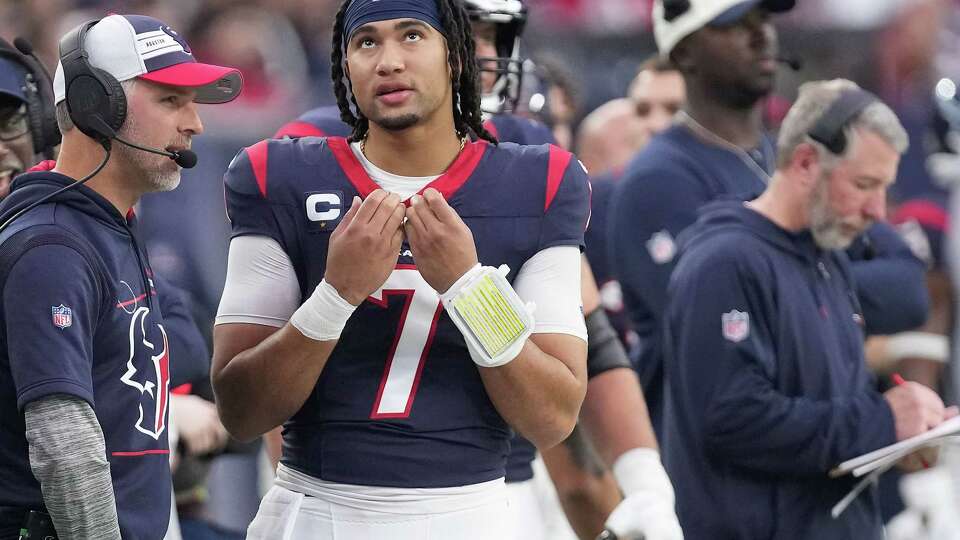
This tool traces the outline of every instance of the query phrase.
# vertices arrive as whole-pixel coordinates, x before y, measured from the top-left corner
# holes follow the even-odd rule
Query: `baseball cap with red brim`
[[[90,64],[109,73],[120,82],[135,78],[172,86],[192,88],[196,90],[195,102],[209,104],[225,103],[233,100],[240,94],[243,82],[239,69],[197,62],[189,46],[181,35],[164,23],[154,18],[140,15],[109,15],[98,22],[87,31],[84,41],[84,47]],[[65,99],[65,86],[62,65],[58,64],[54,82],[55,102]]]

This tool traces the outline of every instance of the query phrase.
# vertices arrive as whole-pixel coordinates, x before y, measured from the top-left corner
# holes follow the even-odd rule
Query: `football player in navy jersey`
[[[599,301],[596,285],[588,275],[589,268],[584,262],[583,299],[587,314],[587,330],[591,338],[588,359],[588,392],[583,411],[585,423],[605,462],[612,466],[620,457],[629,456],[619,466],[622,490],[646,492],[623,505],[613,523],[625,539],[634,530],[644,531],[651,540],[676,536],[656,536],[659,529],[679,533],[670,527],[676,520],[672,508],[672,492],[655,452],[656,442],[647,419],[643,398],[622,348],[616,344],[616,335],[597,308]],[[518,92],[521,65],[518,42],[526,16],[526,8],[516,0],[467,0],[464,4],[470,17],[480,70],[482,96],[481,109],[485,116],[483,127],[500,140],[524,144],[548,144],[554,142],[550,130],[540,122],[510,113],[517,110]],[[590,504],[565,505],[577,530],[598,532],[621,497],[615,487],[596,477],[593,468],[584,466],[585,450],[583,435],[574,434],[564,447],[556,447],[548,453],[548,464],[566,500],[582,499],[584,493],[592,492]],[[535,446],[519,436],[514,436],[505,473],[518,523],[512,537],[530,539],[545,537],[544,521],[551,518],[537,510],[544,502],[537,500],[531,464],[536,453]],[[319,106],[280,128],[274,137],[344,136],[352,130],[340,117],[340,108]],[[267,439],[274,459],[279,458],[278,433],[274,430]],[[630,510],[639,500],[644,500],[642,511]],[[630,480],[639,476],[647,480]]]
[[[332,74],[342,118],[353,129],[350,137],[266,140],[240,152],[225,176],[227,205],[233,228],[227,279],[215,330],[213,381],[224,425],[238,438],[251,439],[284,422],[282,458],[275,483],[248,532],[250,538],[500,538],[507,535],[504,467],[512,427],[545,448],[557,444],[572,431],[586,388],[586,333],[579,303],[580,250],[589,212],[589,187],[585,171],[569,153],[552,146],[497,145],[481,124],[474,48],[467,16],[458,0],[352,0],[340,6],[333,33]]]
[[[186,342],[175,340],[156,294],[168,293],[154,276],[128,211],[145,192],[172,190],[180,181],[180,162],[110,142],[122,139],[159,153],[184,152],[203,129],[196,103],[223,103],[239,95],[242,80],[237,70],[197,63],[182,37],[159,20],[137,15],[115,15],[85,23],[65,36],[60,43],[61,63],[53,82],[56,119],[64,138],[55,168],[18,176],[0,207],[0,278],[5,292],[0,312],[0,503],[0,539],[29,538],[158,540],[164,537],[170,517],[171,488],[168,436],[172,347]],[[89,84],[91,69],[110,90],[111,99],[97,101],[103,90]],[[78,56],[90,66],[77,66]]]

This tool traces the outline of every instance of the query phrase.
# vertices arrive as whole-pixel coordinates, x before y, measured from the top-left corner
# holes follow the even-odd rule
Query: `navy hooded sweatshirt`
[[[736,200],[705,205],[698,222],[681,237],[681,256],[669,286],[665,338],[665,371],[667,382],[663,456],[676,490],[678,513],[687,540],[869,540],[882,538],[882,527],[875,491],[865,492],[835,521],[829,510],[855,485],[851,478],[829,479],[827,472],[842,461],[895,442],[894,416],[882,395],[875,391],[863,355],[863,319],[844,252],[819,250],[808,231],[792,234]]]
[[[125,540],[163,539],[169,520],[171,488],[167,426],[170,379],[170,343],[146,257],[126,219],[109,201],[85,186],[79,186],[24,214],[0,234],[0,397],[0,530],[21,525],[18,510],[43,509],[41,489],[30,468],[23,413],[26,404],[53,394],[67,394],[87,401],[95,412],[103,432],[113,485],[121,534]],[[14,180],[12,193],[0,205],[0,223],[30,202],[74,182],[71,178],[52,172],[22,174]]]

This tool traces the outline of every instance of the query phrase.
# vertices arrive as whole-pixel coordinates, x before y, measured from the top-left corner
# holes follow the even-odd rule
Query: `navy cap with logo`
[[[25,78],[27,74],[26,69],[21,65],[4,57],[0,57],[0,98],[5,97],[10,97],[25,102],[27,101],[24,91]]]

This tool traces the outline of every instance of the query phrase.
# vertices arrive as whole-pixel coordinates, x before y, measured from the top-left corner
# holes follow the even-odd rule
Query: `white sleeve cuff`
[[[249,323],[282,328],[301,304],[301,294],[298,280],[289,257],[276,240],[265,236],[240,236],[232,239],[230,245],[226,280],[216,319],[214,324]]]
[[[587,337],[581,298],[581,256],[578,246],[556,246],[540,251],[524,263],[513,283],[513,288],[524,302],[532,302],[537,306],[534,313],[535,325],[532,333],[556,333],[572,335],[586,341]]]

